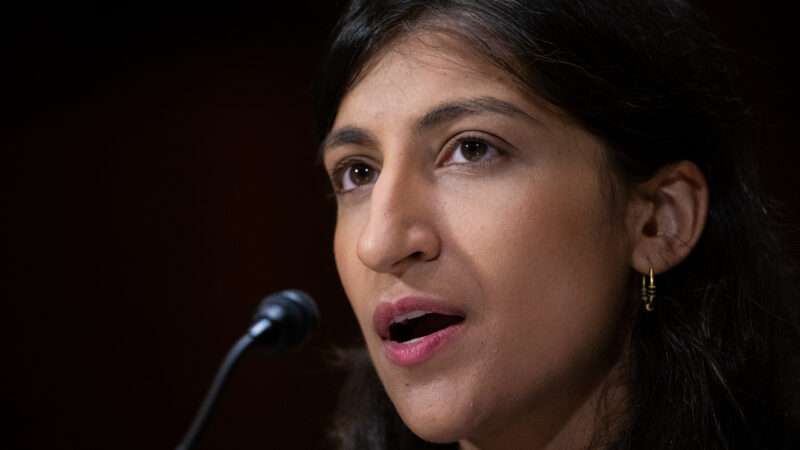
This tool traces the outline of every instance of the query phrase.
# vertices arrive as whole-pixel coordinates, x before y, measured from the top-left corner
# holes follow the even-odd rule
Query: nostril
[[[423,213],[407,212],[398,206],[386,211],[381,208],[375,212],[371,211],[366,223],[358,238],[357,245],[357,255],[361,262],[370,269],[377,272],[398,274],[415,264],[433,261],[438,257],[441,244],[436,229],[426,216],[417,215]],[[372,205],[377,203],[373,194]]]

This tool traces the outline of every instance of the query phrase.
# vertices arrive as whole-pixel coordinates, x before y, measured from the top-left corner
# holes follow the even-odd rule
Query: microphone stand
[[[253,323],[247,332],[234,344],[225,357],[213,380],[210,388],[188,431],[175,450],[190,450],[203,430],[229,375],[246,349],[255,342],[261,347],[277,352],[285,351],[302,344],[318,321],[319,313],[317,306],[308,294],[295,290],[285,290],[266,297],[260,304]]]
[[[260,335],[272,325],[268,319],[262,319],[254,324],[246,334],[239,339],[229,351],[225,357],[213,380],[210,388],[188,431],[181,442],[176,448],[176,450],[190,450],[203,430],[225,384],[230,373],[238,362],[240,357],[244,352],[255,340]]]

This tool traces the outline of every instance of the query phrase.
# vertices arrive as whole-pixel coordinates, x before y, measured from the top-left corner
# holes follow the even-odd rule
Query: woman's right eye
[[[332,175],[332,179],[335,190],[339,193],[346,193],[363,186],[371,184],[378,178],[379,170],[366,163],[361,161],[347,162],[342,164],[336,169]]]

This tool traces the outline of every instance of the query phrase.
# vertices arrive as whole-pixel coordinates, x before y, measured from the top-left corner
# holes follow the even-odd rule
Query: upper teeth
[[[392,323],[399,323],[420,317],[430,313],[429,311],[414,311],[397,316],[392,320]]]

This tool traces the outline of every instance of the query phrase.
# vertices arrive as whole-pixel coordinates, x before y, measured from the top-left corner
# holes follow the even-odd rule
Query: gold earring
[[[642,274],[641,299],[645,306],[645,310],[648,312],[652,312],[654,309],[654,302],[656,295],[656,288],[654,280],[654,271],[652,267],[649,270],[649,274]],[[647,282],[649,277],[649,283]]]

